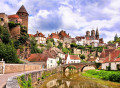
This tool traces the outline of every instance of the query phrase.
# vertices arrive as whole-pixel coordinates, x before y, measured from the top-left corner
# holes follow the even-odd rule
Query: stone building
[[[22,18],[22,26],[23,24],[26,28],[27,26],[27,30],[28,28],[28,17],[29,15],[24,6],[22,5],[19,10],[18,10],[16,14],[20,17],[21,20]],[[28,34],[28,30],[27,31]]]
[[[9,22],[19,23],[22,24],[22,18],[21,20],[19,16],[15,14],[16,15],[8,15]]]

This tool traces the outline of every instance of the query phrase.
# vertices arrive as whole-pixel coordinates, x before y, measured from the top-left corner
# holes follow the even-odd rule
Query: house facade
[[[34,36],[37,41],[37,44],[46,44],[46,39],[45,35],[43,35],[40,31],[40,34],[37,30],[37,32]]]
[[[120,54],[120,50],[115,50],[112,52],[108,54],[110,55],[106,57],[102,64],[102,69],[107,70],[108,66],[111,70],[118,70],[118,66],[120,66],[120,57],[119,59]]]
[[[66,64],[79,63],[81,62],[80,57],[75,55],[68,55],[70,54],[66,55],[65,54]]]

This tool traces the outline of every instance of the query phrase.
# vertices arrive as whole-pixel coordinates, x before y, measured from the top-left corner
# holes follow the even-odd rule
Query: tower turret
[[[26,26],[27,28],[27,33],[28,31],[28,17],[29,15],[24,6],[22,5],[19,10],[18,10],[16,14],[20,17],[21,20],[22,18],[22,25]]]
[[[97,27],[96,32],[96,38],[98,41],[99,37],[99,32]]]

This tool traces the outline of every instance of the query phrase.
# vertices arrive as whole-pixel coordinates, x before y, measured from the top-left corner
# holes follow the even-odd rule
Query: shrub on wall
[[[16,27],[18,25],[20,25],[20,23],[15,23],[11,21],[11,22],[8,23],[10,29]]]

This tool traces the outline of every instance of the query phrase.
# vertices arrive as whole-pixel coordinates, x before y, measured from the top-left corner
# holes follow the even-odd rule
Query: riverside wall
[[[59,67],[56,67],[52,68],[39,71],[35,71],[23,73],[12,77],[8,78],[6,85],[6,88],[20,88],[20,87],[18,83],[17,78],[23,75],[25,75],[25,79],[28,80],[28,76],[31,75],[32,80],[32,84],[33,83],[37,82],[38,78],[41,78],[42,77],[42,73],[43,74],[46,72],[48,72],[52,74],[57,73],[63,70],[62,69],[59,65]]]

